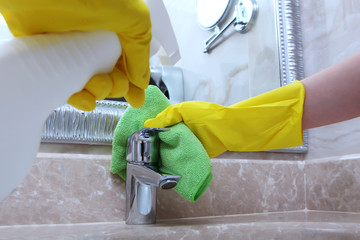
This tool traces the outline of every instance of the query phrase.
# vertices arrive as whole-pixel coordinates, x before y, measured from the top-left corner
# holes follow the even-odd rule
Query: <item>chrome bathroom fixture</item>
[[[163,175],[158,172],[158,163],[160,159],[159,150],[159,141],[158,132],[168,131],[170,129],[156,128],[145,128],[132,134],[129,138],[127,148],[127,163],[126,190],[126,224],[138,225],[145,224],[152,224],[156,223],[156,194],[157,188],[164,189],[170,189],[176,186],[176,185],[181,176],[171,175]]]
[[[210,36],[210,38],[204,42],[204,53],[208,53],[211,48],[218,38],[232,25],[234,25],[236,31],[240,33],[245,33],[249,31],[251,27],[254,23],[257,15],[258,10],[258,6],[255,0],[240,0],[236,3],[234,8],[232,8],[233,2],[232,0],[217,0],[213,1],[203,0],[197,0],[197,9],[198,19],[200,26],[207,30],[214,29],[214,34]],[[227,16],[233,9],[233,17],[221,30],[219,26]]]

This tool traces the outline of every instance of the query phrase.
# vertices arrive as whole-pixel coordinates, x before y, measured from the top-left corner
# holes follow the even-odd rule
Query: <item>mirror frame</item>
[[[301,24],[300,0],[278,0],[275,1],[277,12],[276,21],[278,40],[278,45],[280,65],[280,86],[284,86],[293,82],[296,80],[302,80],[304,77],[304,69],[302,43]],[[274,150],[274,152],[283,152],[304,153],[308,151],[308,130],[303,130],[303,145],[301,146],[284,149]]]
[[[67,143],[86,144],[111,145],[114,132],[117,122],[121,117],[128,105],[126,102],[105,101],[97,101],[97,108],[92,112],[85,112],[77,110],[68,105],[65,105],[55,110],[46,121],[43,129],[42,142],[49,143]],[[304,73],[302,47],[300,8],[300,0],[278,0],[274,2],[276,11],[275,13],[276,21],[277,36],[280,66],[280,87],[289,84],[296,80],[300,80],[304,78]],[[308,148],[308,133],[305,129],[303,133],[303,146],[271,151],[272,152],[303,153],[307,152]]]

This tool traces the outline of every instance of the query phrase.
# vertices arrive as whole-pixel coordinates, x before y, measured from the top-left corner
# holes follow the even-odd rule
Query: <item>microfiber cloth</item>
[[[212,181],[213,176],[211,172],[212,166],[210,159],[207,153],[201,143],[197,138],[185,124],[182,122],[170,127],[170,131],[163,132],[159,133],[160,143],[160,162],[158,166],[160,173],[165,174],[179,175],[181,177],[177,185],[174,189],[179,194],[185,199],[189,201],[194,202],[203,194]],[[112,159],[110,171],[115,174],[118,174],[122,179],[126,180],[126,170],[127,164],[126,157],[126,153],[128,138],[135,132],[144,128],[144,122],[148,119],[153,118],[170,105],[169,101],[157,87],[153,86],[149,86],[145,93],[145,102],[143,106],[137,109],[129,106],[119,121],[114,133],[112,153]]]

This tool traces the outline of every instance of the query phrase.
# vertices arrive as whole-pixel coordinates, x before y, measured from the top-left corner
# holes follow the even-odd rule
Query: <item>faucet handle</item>
[[[126,183],[131,183],[131,178],[136,178],[138,181],[150,186],[158,187],[162,189],[170,189],[176,186],[181,176],[165,174],[162,174],[148,167],[137,164],[129,163],[127,165],[127,176],[129,176],[129,180],[127,177]]]
[[[159,187],[160,188],[165,190],[174,188],[177,184],[181,176],[173,175],[167,175],[163,174],[160,180]]]
[[[161,132],[168,131],[171,129],[165,128],[145,128],[136,132],[140,132],[140,135],[149,136],[156,136]]]
[[[151,166],[156,166],[159,159],[159,143],[160,141],[158,137],[158,133],[165,131],[169,131],[171,129],[161,128],[145,128],[135,132],[128,138],[127,155],[127,161],[130,162],[137,163],[142,165]]]

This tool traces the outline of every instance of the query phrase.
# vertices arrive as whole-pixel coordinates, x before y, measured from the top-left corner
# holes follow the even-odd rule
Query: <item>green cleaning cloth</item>
[[[160,173],[165,174],[179,175],[181,177],[177,185],[174,189],[179,194],[185,199],[194,202],[202,195],[210,184],[213,176],[211,172],[212,166],[210,159],[207,153],[201,143],[197,138],[185,124],[181,122],[171,127],[169,131],[159,133],[160,143],[160,162],[158,166]],[[143,106],[137,109],[129,106],[121,118],[115,130],[114,135],[112,153],[112,159],[110,171],[115,174],[118,174],[122,179],[126,180],[126,169],[127,165],[126,156],[126,152],[128,139],[134,132],[144,128],[144,122],[148,119],[153,118],[170,105],[169,101],[157,87],[153,86],[149,86],[145,93],[145,102]]]

